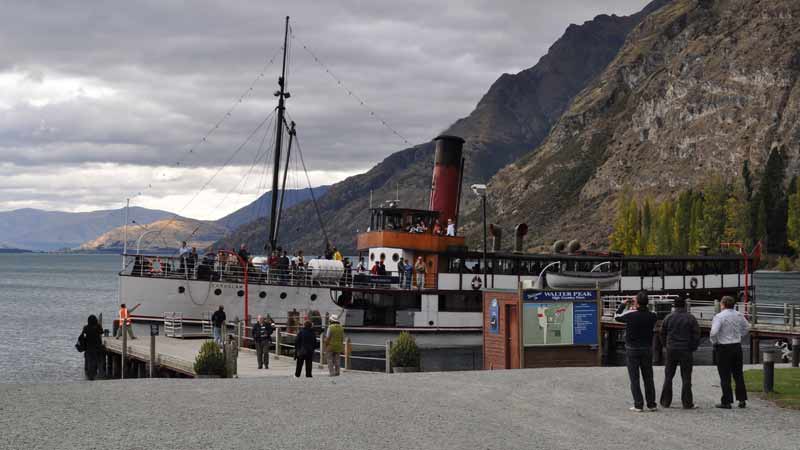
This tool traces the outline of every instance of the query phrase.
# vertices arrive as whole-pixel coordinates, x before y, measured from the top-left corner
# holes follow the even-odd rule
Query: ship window
[[[183,293],[185,292],[185,288],[183,286],[179,286],[178,291],[178,292],[182,294]]]
[[[264,298],[267,296],[266,292],[262,291],[259,293],[259,297],[263,299]]]
[[[440,294],[438,297],[439,312],[482,312],[481,292],[470,292],[468,293],[456,293]]]
[[[239,290],[237,293],[237,296],[242,297],[244,296],[244,292],[243,290]]]
[[[282,292],[280,295],[281,300],[282,299],[285,299],[287,296],[286,292]]]
[[[216,288],[214,292],[217,296],[221,295],[222,291],[220,288]]]
[[[380,256],[380,261],[384,261],[386,259],[386,255],[383,253],[381,253]]]
[[[374,253],[370,253],[370,261],[374,261],[375,259],[375,255]]]
[[[311,294],[310,299],[311,301],[315,301],[317,298],[317,294]]]
[[[395,262],[397,262],[399,259],[399,255],[398,253],[394,253],[392,256],[392,260]]]
[[[667,276],[681,276],[686,274],[686,265],[685,261],[664,261],[664,274]]]

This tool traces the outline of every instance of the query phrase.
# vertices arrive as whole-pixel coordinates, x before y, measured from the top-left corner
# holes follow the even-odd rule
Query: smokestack
[[[514,229],[514,253],[523,253],[523,248],[524,237],[528,231],[528,227],[526,223],[522,223],[517,225]]]
[[[492,239],[491,242],[491,252],[497,252],[501,251],[502,235],[502,230],[497,225],[493,224],[489,224],[489,233]]]
[[[462,150],[465,139],[455,136],[442,135],[434,139],[436,143],[435,156],[435,162],[431,186],[429,209],[440,213],[440,221],[444,227],[451,218],[458,227],[458,210],[460,199],[460,191],[462,163]]]

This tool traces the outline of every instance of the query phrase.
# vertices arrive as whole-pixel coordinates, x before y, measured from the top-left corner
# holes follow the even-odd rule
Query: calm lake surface
[[[83,356],[74,349],[74,343],[89,314],[104,314],[104,327],[108,329],[117,309],[117,274],[120,268],[120,257],[113,255],[11,254],[0,254],[0,361],[0,382],[7,383],[27,382],[36,383],[82,380]],[[757,302],[800,303],[800,273],[781,273],[765,272],[756,274]]]

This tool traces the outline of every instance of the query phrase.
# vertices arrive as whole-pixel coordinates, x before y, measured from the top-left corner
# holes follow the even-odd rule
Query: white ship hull
[[[162,319],[165,312],[180,312],[185,320],[202,320],[204,313],[214,312],[222,304],[229,320],[236,318],[244,318],[244,296],[239,296],[244,290],[243,283],[216,281],[171,279],[167,278],[120,276],[120,302],[130,306],[142,304],[131,316],[135,319]],[[301,318],[309,311],[318,311],[323,317],[325,313],[340,314],[343,310],[332,302],[329,288],[317,287],[249,284],[248,295],[248,313],[251,319],[258,315],[269,315],[279,323],[284,322],[289,312],[295,310],[301,313]]]

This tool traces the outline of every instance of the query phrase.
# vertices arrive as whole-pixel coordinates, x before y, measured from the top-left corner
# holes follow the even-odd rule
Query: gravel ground
[[[20,449],[123,448],[150,449],[291,449],[593,449],[739,449],[756,450],[800,448],[800,412],[780,409],[753,398],[746,409],[719,410],[712,407],[720,395],[714,367],[695,367],[695,397],[700,409],[687,412],[678,408],[638,414],[627,411],[631,403],[625,368],[614,367],[577,369],[548,369],[383,375],[350,373],[338,378],[295,379],[290,377],[228,380],[184,380],[170,379],[80,382],[47,385],[0,384],[0,448]],[[664,368],[657,368],[656,382],[658,394]]]

